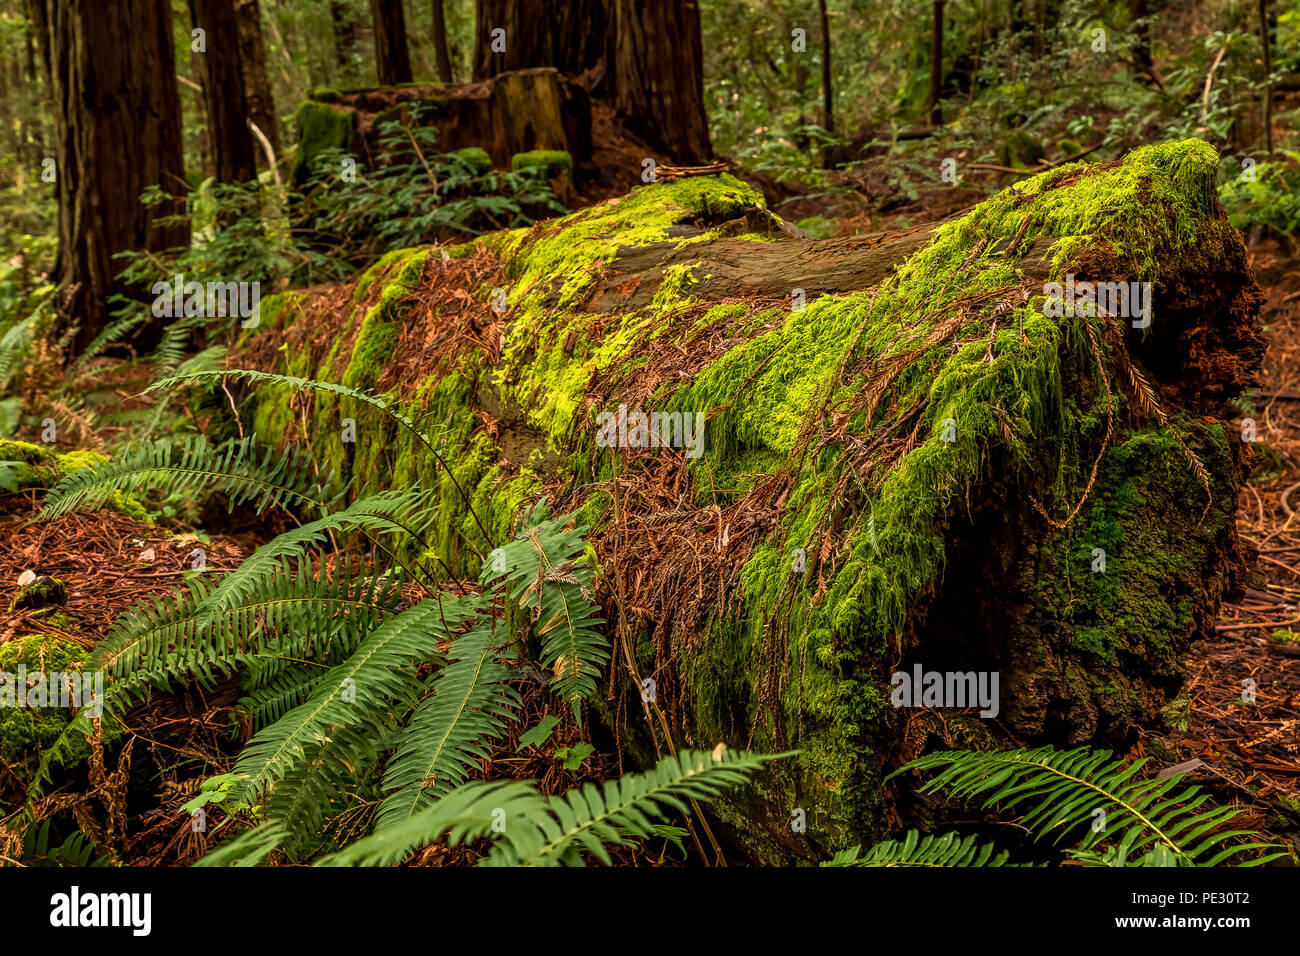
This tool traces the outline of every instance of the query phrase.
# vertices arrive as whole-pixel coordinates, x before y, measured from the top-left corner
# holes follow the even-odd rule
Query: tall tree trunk
[[[552,0],[548,3],[524,3],[517,0],[475,0],[476,34],[473,74],[475,80],[487,79],[507,71],[538,67],[553,67],[566,76],[576,76],[599,65],[605,55],[610,0]]]
[[[386,86],[412,82],[413,76],[410,61],[403,4],[402,0],[370,0],[374,29],[375,53],[379,84]]]
[[[153,185],[175,194],[185,190],[180,103],[176,85],[170,0],[29,0],[29,11],[40,46],[49,100],[55,123],[59,250],[56,271],[60,320],[78,327],[75,345],[81,349],[93,339],[109,318],[108,296],[132,292],[115,278],[122,265],[112,258],[118,252],[141,249],[157,251],[189,243],[189,225],[158,225],[158,218],[183,212],[182,204],[170,203],[150,209],[140,205],[140,194]]]
[[[249,107],[245,91],[239,29],[234,0],[189,0],[194,27],[205,31],[205,52],[196,54],[202,58],[204,100],[207,117],[214,176],[221,183],[246,182],[256,178],[256,157],[252,133],[248,126]]]
[[[930,58],[929,124],[936,127],[942,124],[942,112],[940,103],[943,80],[943,29],[945,0],[934,0],[933,5]]]
[[[833,95],[831,76],[831,49],[828,14],[826,0],[819,0],[819,8],[821,31],[822,57],[823,125],[827,132],[834,132]]]
[[[1264,72],[1267,80],[1264,86],[1262,120],[1264,128],[1266,147],[1269,158],[1272,159],[1274,152],[1273,132],[1272,127],[1273,85],[1271,81],[1272,69],[1272,59],[1270,29],[1270,19],[1268,9],[1268,0],[1258,0],[1259,26],[1263,55]]]
[[[453,79],[447,37],[444,4],[443,0],[431,0],[432,38],[439,80],[443,83],[451,83]]]
[[[262,30],[260,6],[258,0],[235,0],[239,37],[239,48],[242,65],[243,82],[249,118],[268,140],[276,157],[280,157],[282,151],[279,133],[279,125],[267,67],[266,48]]]
[[[612,0],[611,57],[614,104],[632,132],[680,164],[705,164],[713,158],[703,98],[703,57],[699,7],[696,0],[658,0],[654,4],[635,0]]]
[[[354,68],[354,57],[357,35],[356,22],[351,18],[349,4],[344,0],[331,0],[329,6],[334,37],[336,61],[342,72],[345,80],[350,78]]]

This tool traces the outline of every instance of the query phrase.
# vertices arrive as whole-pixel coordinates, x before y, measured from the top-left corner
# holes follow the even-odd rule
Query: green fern
[[[355,843],[321,861],[321,865],[387,865],[399,862],[421,847],[445,838],[450,845],[486,838],[494,840],[491,853],[481,862],[486,865],[552,866],[582,864],[587,853],[606,864],[611,862],[607,846],[627,844],[629,835],[643,839],[655,834],[654,820],[664,820],[670,811],[688,814],[687,800],[708,801],[727,789],[745,783],[750,775],[778,756],[724,752],[719,759],[704,751],[688,751],[662,758],[650,772],[628,774],[599,788],[589,782],[561,796],[543,797],[531,782],[468,783],[406,820]]]
[[[910,830],[902,841],[886,840],[874,845],[864,856],[859,846],[840,852],[822,866],[901,867],[989,867],[1018,866],[1022,864],[1008,863],[1009,853],[987,844],[977,844],[977,837],[973,834],[963,837],[955,833],[921,836],[916,830]]]
[[[1050,839],[1056,845],[1068,836],[1078,842],[1066,851],[1074,861],[1092,865],[1152,865],[1217,866],[1239,855],[1276,848],[1260,842],[1229,843],[1239,838],[1253,836],[1252,831],[1231,828],[1240,811],[1232,807],[1208,807],[1209,797],[1194,786],[1180,786],[1179,776],[1144,778],[1138,777],[1146,758],[1125,765],[1108,751],[1079,748],[1067,751],[1045,748],[990,752],[947,751],[924,756],[899,769],[893,776],[908,770],[940,771],[920,789],[924,793],[944,792],[985,809],[996,805],[1006,810],[1022,810],[1017,822],[1039,840]],[[1276,853],[1244,859],[1238,866],[1257,866],[1286,854]],[[934,849],[913,841],[910,852],[920,854]],[[899,860],[908,856],[898,849]]]
[[[541,638],[541,662],[555,672],[554,687],[557,694],[569,704],[580,723],[580,702],[595,692],[598,680],[609,657],[609,641],[599,629],[604,623],[591,596],[594,572],[583,558],[585,529],[575,524],[573,515],[546,520],[545,504],[539,504],[527,520],[528,530],[504,547],[484,567],[482,578],[488,580],[505,570],[508,598],[527,613],[535,633]]]
[[[325,392],[355,401],[375,409],[391,419],[417,439],[435,460],[445,475],[449,478],[484,539],[490,541],[491,537],[474,508],[473,503],[453,471],[436,447],[431,437],[419,428],[413,419],[398,407],[371,393],[335,383],[250,369],[196,369],[185,373],[156,381],[144,390],[144,394],[159,390],[171,389],[187,383],[212,380],[240,379],[257,384],[281,384],[297,390],[305,389]]]
[[[505,682],[517,673],[515,669],[496,662],[502,640],[490,625],[482,623],[453,642],[449,656],[452,662],[442,668],[433,684],[433,696],[419,706],[410,720],[397,752],[384,774],[384,788],[393,791],[379,807],[376,827],[380,832],[407,818],[462,783],[479,761],[489,755],[483,743],[502,735],[506,722],[514,717],[520,702],[518,693]]]
[[[146,487],[197,497],[208,492],[223,491],[229,495],[231,508],[240,503],[249,503],[259,514],[272,507],[288,509],[304,506],[320,514],[329,514],[346,489],[330,494],[331,474],[320,476],[313,461],[293,447],[278,455],[268,448],[258,460],[254,438],[229,443],[224,449],[212,449],[203,437],[187,439],[180,452],[170,443],[144,441],[111,460],[79,470],[61,479],[47,494],[37,519],[53,520],[73,512],[96,509],[118,494],[130,494]]]
[[[437,659],[436,641],[450,639],[452,631],[476,611],[478,598],[431,598],[389,619],[365,637],[347,661],[329,671],[307,701],[253,737],[238,758],[234,772],[242,779],[238,789],[243,799],[252,802],[266,788],[290,773],[295,763],[309,757],[316,746],[341,728],[362,727],[382,722],[390,708],[413,705],[417,686],[413,665],[417,662]]]

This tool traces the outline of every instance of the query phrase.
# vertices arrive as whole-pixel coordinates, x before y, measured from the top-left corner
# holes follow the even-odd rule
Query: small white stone
[[[21,573],[17,582],[19,587],[25,587],[33,583],[37,579],[37,574],[33,571],[29,569]]]

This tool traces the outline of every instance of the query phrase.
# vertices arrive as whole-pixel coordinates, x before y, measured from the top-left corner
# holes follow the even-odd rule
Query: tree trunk
[[[932,7],[932,22],[930,54],[929,124],[933,127],[942,125],[942,112],[940,103],[943,81],[943,44],[944,0],[934,0]]]
[[[605,54],[609,0],[553,0],[549,3],[521,3],[516,0],[476,0],[476,35],[473,76],[475,80],[488,79],[503,72],[539,67],[553,67],[565,76],[574,77],[600,65]],[[504,35],[493,33],[497,30],[504,30]]]
[[[214,176],[219,183],[247,182],[256,179],[257,166],[253,135],[248,125],[249,109],[245,88],[240,42],[240,31],[234,0],[189,0],[194,28],[205,30],[205,51],[197,54],[202,59],[204,97]]]
[[[183,213],[183,203],[168,203],[146,210],[138,199],[147,188],[155,185],[174,195],[186,191],[179,96],[176,88],[171,12],[169,0],[124,0],[111,4],[95,0],[29,0],[29,10],[40,48],[49,100],[55,123],[59,249],[56,273],[62,322],[77,325],[76,348],[87,346],[110,317],[109,295],[135,293],[115,278],[123,265],[112,257],[127,250],[160,250],[189,244],[188,225],[155,225],[160,217]]]
[[[351,17],[350,5],[344,0],[330,0],[330,11],[335,48],[336,61],[346,79],[353,73],[357,31],[356,23]]]
[[[410,62],[404,11],[403,0],[370,0],[374,26],[375,52],[379,85],[388,86],[412,82],[413,76]]]
[[[1263,65],[1266,81],[1263,85],[1262,102],[1262,121],[1264,129],[1266,148],[1269,159],[1273,158],[1274,150],[1272,120],[1273,99],[1272,68],[1272,56],[1270,32],[1270,18],[1268,10],[1268,0],[1258,0],[1259,31],[1263,55]]]
[[[662,182],[507,241],[489,235],[451,261],[417,248],[364,276],[360,303],[338,287],[263,302],[264,334],[248,343],[238,365],[283,372],[287,339],[296,371],[413,401],[421,422],[453,436],[441,448],[496,537],[484,536],[417,440],[377,421],[344,445],[337,398],[303,393],[286,415],[282,392],[267,388],[249,403],[254,431],[270,443],[298,439],[353,478],[357,495],[382,488],[441,488],[451,530],[431,546],[460,577],[511,533],[513,514],[545,496],[554,515],[580,509],[600,568],[634,568],[623,589],[604,588],[605,620],[630,619],[629,641],[655,688],[676,745],[802,751],[761,781],[754,796],[719,808],[736,841],[766,863],[811,858],[875,837],[914,810],[884,778],[908,758],[955,742],[1130,746],[1180,691],[1188,646],[1213,631],[1220,602],[1246,566],[1234,521],[1247,453],[1230,402],[1257,381],[1263,350],[1256,288],[1241,239],[1217,205],[1215,150],[1192,139],[1138,150],[1121,162],[1046,172],[1020,194],[999,193],[946,227],[833,241],[804,240],[760,207],[759,195],[730,177],[691,177]],[[998,675],[993,715],[946,700],[902,710],[890,697],[895,674]],[[590,706],[636,761],[654,760],[637,686],[622,666]],[[629,415],[690,415],[697,430],[648,430]],[[1090,283],[1150,282],[1119,305]],[[791,808],[806,809],[807,833],[791,834]],[[339,338],[362,313],[367,323],[342,351]],[[1067,285],[1080,310],[1048,307]],[[485,289],[505,289],[507,312],[498,315]],[[1104,304],[1101,316],[1083,308],[1089,290]],[[1096,212],[1082,228],[1074,212],[1085,203]]]
[[[823,102],[823,125],[827,132],[834,132],[833,94],[831,76],[831,45],[828,14],[826,0],[819,0],[819,7],[821,31],[822,61],[821,65]]]
[[[696,0],[661,0],[652,4],[635,0],[612,0],[612,28],[610,35],[614,104],[631,132],[681,165],[704,165],[712,159],[707,117],[703,100],[703,56],[699,7]]]
[[[239,32],[239,47],[242,64],[243,82],[248,110],[248,119],[253,122],[267,139],[277,159],[282,156],[278,119],[267,68],[266,48],[262,28],[259,0],[235,0]]]
[[[446,29],[444,0],[431,0],[432,41],[434,50],[439,80],[443,83],[449,83],[453,81]]]

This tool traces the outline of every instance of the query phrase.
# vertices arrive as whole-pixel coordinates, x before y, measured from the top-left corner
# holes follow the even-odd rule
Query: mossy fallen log
[[[389,255],[351,288],[289,294],[264,301],[262,326],[244,342],[237,363],[376,389],[413,403],[453,464],[455,483],[422,450],[345,403],[267,385],[253,395],[253,426],[270,441],[300,440],[363,487],[421,484],[442,496],[439,557],[464,574],[511,533],[520,506],[543,495],[558,509],[580,509],[602,569],[606,600],[621,605],[639,672],[651,679],[675,744],[801,750],[765,776],[754,799],[722,810],[730,834],[759,859],[809,858],[881,835],[909,806],[884,777],[905,760],[936,744],[1125,742],[1155,724],[1181,686],[1185,649],[1212,628],[1221,599],[1245,564],[1233,520],[1248,447],[1227,403],[1254,383],[1263,348],[1257,317],[1261,294],[1215,197],[1216,154],[1193,140],[1138,149],[1119,163],[1066,166],[1027,180],[932,230],[841,240],[803,240],[765,211],[754,191],[727,175],[662,182],[558,220],[445,250],[422,248]],[[998,700],[943,709],[944,698],[900,701],[894,673],[997,675]],[[632,753],[652,753],[639,690],[622,667],[600,715]],[[455,486],[465,488],[488,536],[469,515]]]

